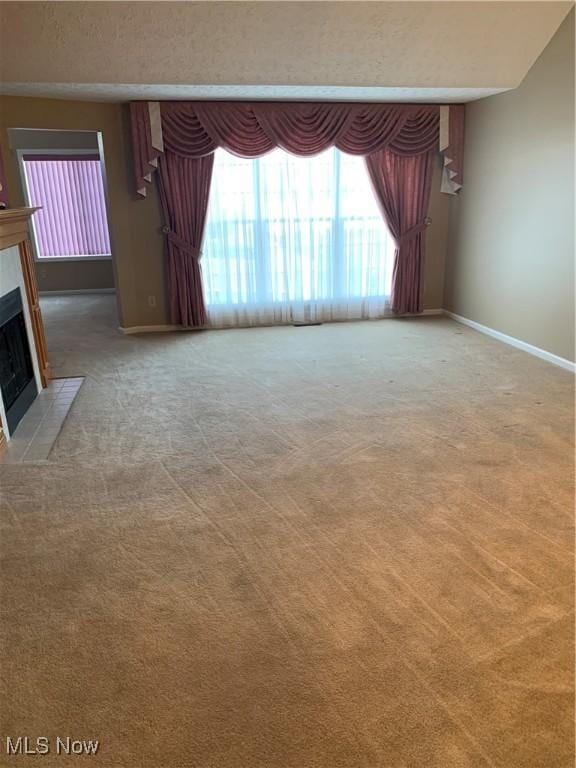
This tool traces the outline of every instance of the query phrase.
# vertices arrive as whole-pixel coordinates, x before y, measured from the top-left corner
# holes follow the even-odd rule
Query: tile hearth
[[[68,413],[84,380],[84,377],[52,379],[49,386],[40,392],[34,402],[18,425],[11,440],[9,441],[7,449],[0,459],[0,463],[24,463],[46,461],[62,427]]]

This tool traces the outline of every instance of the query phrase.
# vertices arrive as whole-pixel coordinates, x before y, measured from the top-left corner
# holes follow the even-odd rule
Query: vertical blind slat
[[[40,257],[85,256],[107,255],[111,253],[100,160],[72,159],[66,160],[40,160],[28,159],[24,160],[26,179],[30,204],[43,208],[35,215],[35,232]]]

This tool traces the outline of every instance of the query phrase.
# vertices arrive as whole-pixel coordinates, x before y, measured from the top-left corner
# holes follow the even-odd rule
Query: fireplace
[[[37,395],[37,388],[26,326],[20,289],[16,288],[0,298],[0,390],[5,412],[8,429],[11,435]]]

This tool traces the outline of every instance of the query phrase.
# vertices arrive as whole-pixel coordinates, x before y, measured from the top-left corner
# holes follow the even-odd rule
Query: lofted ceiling
[[[407,101],[468,101],[518,86],[574,3],[570,2],[411,2],[355,2],[0,2],[2,92],[11,94],[116,101],[143,98],[207,98],[376,100]]]

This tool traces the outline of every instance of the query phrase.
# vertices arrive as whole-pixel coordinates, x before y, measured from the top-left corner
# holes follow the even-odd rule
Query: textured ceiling
[[[102,98],[116,98],[104,88],[110,84],[159,84],[256,88],[260,86],[428,89],[487,89],[491,92],[518,86],[573,4],[567,2],[90,2],[0,3],[3,81],[13,84],[59,84],[93,84]]]

